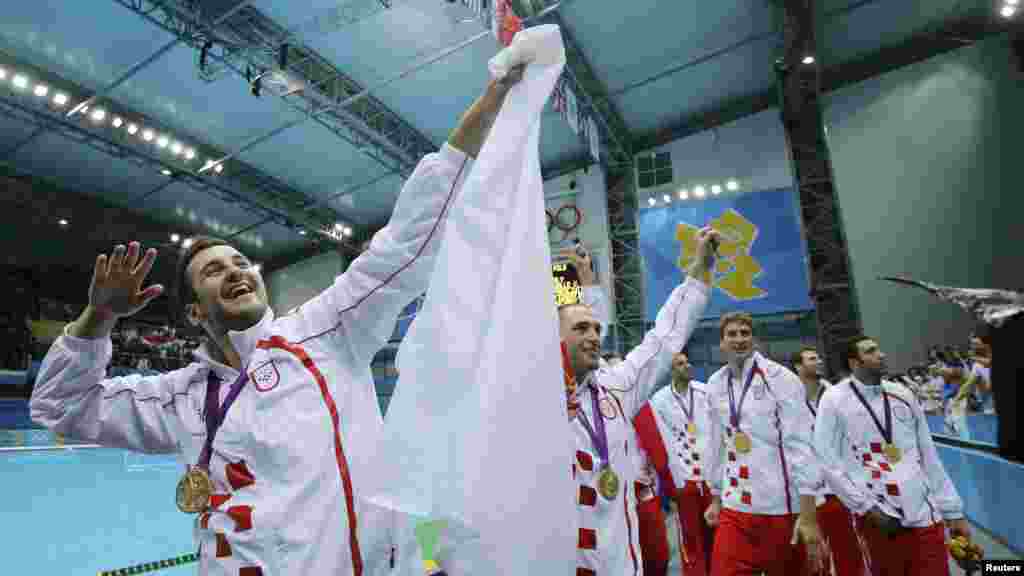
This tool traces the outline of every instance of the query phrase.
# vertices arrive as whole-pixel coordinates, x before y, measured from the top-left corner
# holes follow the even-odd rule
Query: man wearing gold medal
[[[195,361],[185,368],[156,376],[105,377],[112,350],[110,335],[118,319],[135,314],[163,292],[163,286],[142,286],[156,259],[156,249],[144,251],[136,241],[97,258],[87,308],[53,345],[42,364],[30,404],[33,420],[59,433],[102,445],[152,453],[179,453],[187,467],[173,497],[183,512],[197,514],[195,533],[200,545],[199,575],[263,576],[379,574],[394,556],[387,519],[359,500],[383,423],[369,367],[373,355],[387,342],[401,309],[427,290],[446,216],[469,169],[469,159],[477,155],[511,85],[521,78],[522,67],[494,82],[470,108],[441,150],[423,158],[403,187],[389,224],[374,236],[368,249],[323,292],[286,316],[274,317],[261,275],[247,257],[221,239],[197,238],[181,255],[177,272],[179,302],[188,322],[204,331],[208,341],[195,352]]]
[[[717,527],[712,555],[712,575],[731,576],[764,573],[770,576],[790,576],[820,572],[822,553],[814,499],[823,486],[820,468],[812,448],[812,416],[805,403],[806,394],[802,382],[792,371],[758,353],[754,347],[752,318],[749,314],[732,312],[720,318],[721,349],[728,363],[709,378],[707,389],[710,428],[707,449],[708,478],[713,498],[705,514],[708,524]]]
[[[659,312],[654,325],[642,342],[616,366],[600,365],[601,326],[587,305],[567,305],[559,308],[560,332],[577,385],[578,402],[573,426],[577,448],[573,472],[579,485],[576,497],[579,506],[577,575],[632,575],[641,570],[642,558],[639,548],[635,485],[638,469],[636,434],[631,424],[633,418],[654,389],[659,379],[669,371],[674,353],[682,349],[707,305],[709,272],[714,262],[713,242],[717,239],[717,232],[706,229],[701,232],[698,244],[698,258],[687,280],[674,290]]]
[[[909,574],[949,575],[945,535],[945,528],[969,541],[970,529],[964,517],[962,502],[938,457],[924,413],[910,390],[900,384],[884,380],[885,356],[874,339],[860,336],[851,340],[847,348],[847,359],[852,375],[827,390],[820,401],[815,426],[815,446],[823,464],[825,478],[830,488],[856,517],[856,526],[866,547],[866,557],[872,575]]]
[[[706,389],[704,384],[690,379],[690,365],[687,354],[681,350],[673,360],[671,385],[659,390],[634,418],[639,441],[651,458],[662,484],[671,495],[676,510],[678,545],[682,559],[682,573],[688,576],[709,576],[713,533],[702,516],[711,502],[710,489],[705,482],[707,433],[709,429]]]

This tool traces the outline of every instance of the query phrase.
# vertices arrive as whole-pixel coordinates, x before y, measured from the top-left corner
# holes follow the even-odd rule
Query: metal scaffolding
[[[814,0],[784,0],[783,5],[784,27],[784,55],[777,63],[782,118],[794,175],[798,188],[803,226],[807,244],[811,295],[816,305],[819,339],[832,378],[846,371],[844,342],[861,331],[852,274],[833,176],[819,100],[820,86],[819,65],[813,59],[816,47],[814,35]]]
[[[302,42],[296,33],[288,30],[251,6],[235,7],[226,14],[213,12],[208,4],[182,0],[113,0],[175,36],[181,41],[196,50],[201,77],[211,81],[230,71],[247,81],[253,94],[272,93],[292,108],[303,113],[302,118],[251,142],[228,155],[234,157],[282,130],[312,119],[392,172],[407,177],[422,156],[437,149],[436,145],[384,105],[360,85]],[[335,26],[349,24],[384,9],[377,3],[366,10],[339,7],[323,21]],[[317,19],[317,27],[327,25]]]

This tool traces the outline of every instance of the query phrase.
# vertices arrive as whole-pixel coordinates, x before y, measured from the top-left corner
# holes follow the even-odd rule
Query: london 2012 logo
[[[722,238],[718,248],[718,258],[713,274],[712,285],[737,301],[747,301],[761,298],[767,295],[767,291],[755,285],[762,272],[762,267],[751,255],[751,249],[758,236],[758,227],[735,210],[729,209],[718,218],[711,221],[709,225],[720,233]],[[685,223],[677,225],[676,238],[680,243],[680,256],[677,263],[681,270],[687,270],[696,258],[697,239],[699,228]]]

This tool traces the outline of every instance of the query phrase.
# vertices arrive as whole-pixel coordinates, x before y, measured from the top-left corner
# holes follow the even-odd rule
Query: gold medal
[[[619,489],[619,479],[610,466],[606,466],[600,471],[598,479],[598,491],[605,499],[610,501],[616,499]]]
[[[751,439],[746,433],[742,432],[737,432],[735,438],[735,444],[736,450],[740,453],[745,454],[751,451]]]
[[[201,468],[191,465],[188,470],[178,483],[176,494],[176,502],[179,509],[183,512],[190,514],[200,513],[207,509],[213,492],[213,484],[208,474]]]
[[[687,426],[687,430],[688,434],[692,436],[696,435],[697,432],[697,428],[694,422],[689,422]]]
[[[888,460],[892,463],[897,463],[901,461],[902,454],[901,450],[894,444],[890,443],[886,443],[883,449],[885,455]]]

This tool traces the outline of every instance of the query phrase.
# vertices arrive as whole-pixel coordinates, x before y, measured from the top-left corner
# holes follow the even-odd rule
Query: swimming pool
[[[114,449],[57,447],[54,442],[32,442],[32,436],[49,435],[46,431],[4,431],[0,444],[0,515],[2,519],[6,574],[68,575],[91,574],[182,556],[195,552],[192,536],[193,518],[177,511],[173,493],[182,468],[173,457],[144,455]],[[196,573],[195,563],[160,570],[154,574],[177,576]]]

